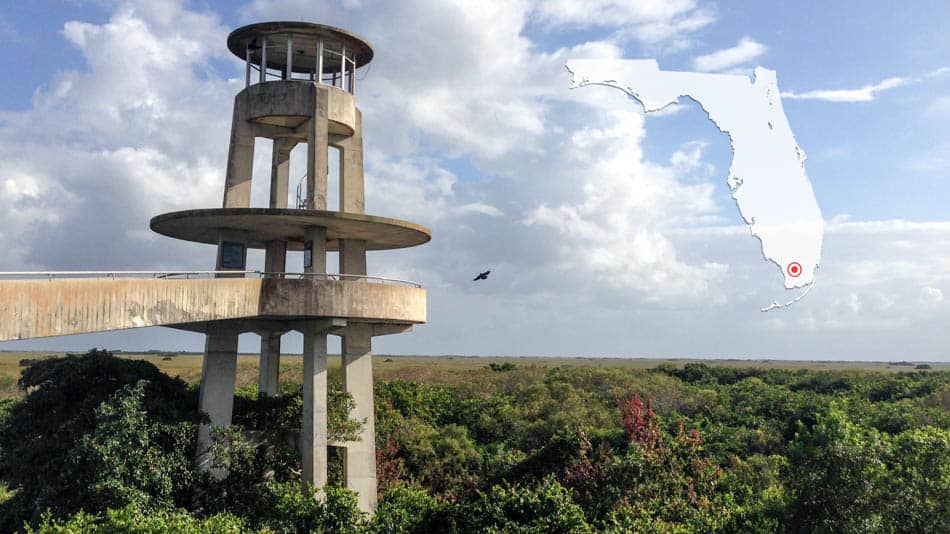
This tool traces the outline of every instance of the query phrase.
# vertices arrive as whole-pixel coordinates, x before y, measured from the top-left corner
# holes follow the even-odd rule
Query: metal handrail
[[[217,270],[209,271],[32,271],[0,272],[0,278],[18,277],[55,278],[82,277],[87,278],[158,278],[162,279],[183,277],[187,279],[193,278],[212,277],[220,275],[268,278],[299,279],[322,279],[328,281],[350,281],[354,279],[384,284],[403,285],[422,288],[421,284],[415,282],[393,278],[376,276],[330,273],[281,272]]]

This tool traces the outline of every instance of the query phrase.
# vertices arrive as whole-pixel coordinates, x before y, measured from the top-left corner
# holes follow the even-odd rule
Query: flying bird
[[[486,280],[491,272],[490,270],[478,274],[478,276],[473,279],[473,281]]]

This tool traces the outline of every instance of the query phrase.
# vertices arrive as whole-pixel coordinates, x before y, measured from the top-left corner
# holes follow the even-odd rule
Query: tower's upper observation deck
[[[257,82],[266,82],[268,78],[285,80],[300,79],[323,82],[354,92],[354,74],[356,69],[369,63],[373,57],[372,47],[364,38],[342,29],[314,23],[278,21],[253,24],[236,29],[229,35],[227,43],[231,51],[246,62],[246,85],[252,84],[252,71],[256,71]]]

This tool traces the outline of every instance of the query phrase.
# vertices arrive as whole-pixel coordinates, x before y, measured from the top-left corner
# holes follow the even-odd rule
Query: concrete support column
[[[259,382],[258,386],[259,396],[274,396],[278,392],[281,343],[281,332],[261,332],[261,343],[259,369]],[[280,241],[271,241],[266,243],[264,272],[269,273],[263,276],[268,277],[279,277],[278,273],[284,273],[286,269],[286,242]]]
[[[339,273],[349,275],[367,275],[366,256],[366,243],[362,240],[348,239],[346,240],[340,240],[339,253]],[[349,278],[344,275],[343,280],[360,281],[365,280],[360,278]]]
[[[301,441],[302,457],[302,483],[320,490],[327,484],[327,396],[327,336],[321,322],[315,321],[304,328],[303,369],[303,392],[302,397],[303,413]]]
[[[328,123],[329,89],[316,85],[315,90],[315,100],[314,115],[307,126],[308,146],[307,181],[307,209],[316,210],[326,210],[327,205],[328,144],[329,140]]]
[[[281,333],[277,332],[265,332],[261,334],[261,349],[259,369],[258,397],[266,396],[271,397],[276,396],[279,386],[279,374],[281,343]]]
[[[277,273],[284,273],[286,269],[287,243],[283,241],[268,241],[265,245],[265,256],[264,271],[271,274],[266,275],[273,278]]]
[[[323,227],[310,227],[305,229],[305,246],[304,273],[325,274],[326,272],[327,229]],[[307,264],[308,247],[310,264]]]
[[[361,126],[361,112],[357,108],[355,122],[355,131],[353,135],[337,143],[339,150],[340,188],[340,204],[339,208],[340,212],[365,213],[363,150],[363,144]]]
[[[361,122],[361,112],[356,109],[355,131],[353,135],[343,140],[338,144],[340,151],[340,212],[365,213],[364,179]],[[340,274],[361,275],[367,275],[365,240],[340,240],[339,257],[339,270]],[[362,279],[351,279],[357,281]]]
[[[302,482],[320,490],[327,484],[327,441],[328,429],[327,400],[328,396],[327,383],[327,337],[328,321],[311,321],[303,329],[304,338],[303,361],[303,414],[301,442],[302,458]],[[310,227],[305,229],[305,258],[304,273],[326,274],[326,227]]]
[[[377,493],[373,375],[371,344],[372,326],[367,324],[352,324],[347,326],[342,335],[342,353],[344,376],[344,391],[352,395],[355,405],[350,417],[364,422],[358,442],[347,442],[345,451],[344,474],[347,488],[358,493],[358,503],[361,510],[370,514],[375,511],[377,504]]]
[[[210,470],[216,476],[224,476],[223,472],[211,469],[213,461],[210,453],[211,439],[211,429],[215,427],[223,427],[231,424],[236,374],[238,342],[238,332],[218,329],[208,331],[199,392],[199,410],[209,416],[209,423],[204,423],[199,426],[196,465],[201,470]]]
[[[252,124],[246,120],[246,116],[240,96],[235,99],[228,161],[226,172],[226,182],[223,201],[223,208],[244,208],[250,206],[255,139],[255,132]]]
[[[273,144],[269,206],[271,208],[287,208],[288,202],[289,176],[290,164],[290,153],[296,143],[283,139],[274,139]]]

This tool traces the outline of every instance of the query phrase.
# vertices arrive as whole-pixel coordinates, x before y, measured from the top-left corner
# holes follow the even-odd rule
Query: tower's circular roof
[[[311,72],[316,64],[316,48],[318,39],[323,38],[325,50],[336,52],[340,52],[341,45],[346,47],[348,55],[355,52],[355,61],[357,68],[364,66],[372,60],[374,54],[371,46],[367,40],[356,34],[342,29],[315,23],[283,21],[257,23],[241,27],[231,32],[227,40],[229,50],[241,59],[245,59],[248,45],[254,43],[259,45],[262,37],[267,37],[268,41],[267,63],[270,68],[285,68],[287,63],[286,52],[287,35],[293,35],[294,58],[293,62],[294,72]]]

